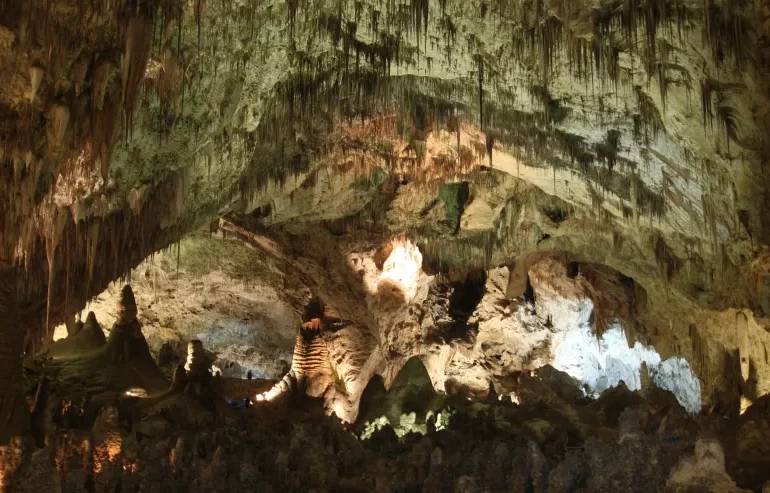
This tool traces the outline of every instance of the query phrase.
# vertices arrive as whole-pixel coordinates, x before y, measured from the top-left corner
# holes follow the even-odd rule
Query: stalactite
[[[631,205],[634,225],[637,231],[640,227],[639,208],[638,199],[637,180],[634,174],[634,179],[630,180],[631,184],[630,196],[631,200]]]
[[[485,127],[484,126],[484,61],[482,55],[477,55],[478,85],[479,113],[480,130],[483,132]]]
[[[92,119],[92,124],[91,137],[93,153],[93,157],[99,160],[101,175],[105,183],[108,183],[112,152],[117,135],[121,112],[120,96],[116,94],[111,94],[107,99],[107,101],[102,110],[97,110]]]
[[[146,13],[140,13],[130,19],[127,27],[126,42],[121,64],[122,86],[122,96],[126,125],[126,136],[130,137],[133,125],[133,117],[138,94],[145,75],[145,69],[151,48],[153,27],[152,19]]]
[[[489,162],[489,167],[493,167],[492,155],[495,143],[495,136],[489,131],[486,136],[486,140],[485,144],[486,148],[486,152],[488,156]]]
[[[49,118],[46,130],[49,154],[52,156],[58,155],[62,148],[70,119],[70,111],[68,107],[63,105],[54,105],[49,112]]]
[[[681,261],[666,243],[660,233],[656,231],[652,238],[653,240],[653,247],[656,261],[660,269],[666,280],[670,281],[675,273],[681,268]]]
[[[30,102],[34,102],[34,101],[43,78],[43,70],[40,66],[33,65],[29,70],[30,82],[30,86],[28,90],[27,97]]]
[[[717,120],[720,127],[725,136],[728,155],[730,151],[730,141],[738,141],[738,117],[734,108],[725,104],[721,104],[716,108]]]
[[[48,338],[50,327],[50,316],[52,299],[56,282],[56,266],[55,261],[57,248],[62,238],[65,226],[69,218],[69,215],[54,208],[53,216],[50,219],[50,223],[46,232],[45,241],[45,249],[48,268],[47,297],[45,326],[44,331],[46,338]]]
[[[179,78],[180,66],[181,65],[178,54],[173,51],[170,47],[166,47],[163,51],[162,62],[157,83],[157,93],[160,106],[160,117],[163,121],[167,118],[171,107],[176,107],[181,91],[181,86]],[[161,126],[160,134],[162,135],[164,126]]]
[[[411,8],[413,20],[413,25],[417,38],[417,43],[419,47],[421,32],[423,37],[423,41],[427,40],[427,35],[429,12],[429,0],[411,0]]]
[[[741,374],[744,382],[748,382],[750,377],[751,361],[751,350],[749,333],[748,320],[746,315],[743,311],[739,311],[736,315],[736,338],[740,360]]]
[[[177,11],[177,45],[176,49],[177,53],[181,52],[181,48],[183,41],[183,32],[182,27],[184,20],[184,0],[178,0]],[[150,29],[154,31],[154,26]],[[150,51],[152,46],[150,45]]]
[[[97,62],[96,63],[93,71],[91,84],[92,86],[92,99],[94,107],[98,110],[102,110],[108,82],[114,69],[114,65],[110,60],[102,59]]]
[[[664,115],[666,111],[667,94],[668,86],[666,72],[669,63],[668,59],[669,57],[670,45],[666,42],[661,42],[659,53],[660,53],[657,67],[658,77],[658,83]]]
[[[710,389],[712,381],[711,374],[711,365],[710,365],[707,341],[701,334],[697,326],[690,323],[689,330],[689,335],[691,343],[692,356],[692,360],[694,367],[699,374],[705,389]]]
[[[100,219],[92,220],[87,231],[86,246],[86,256],[87,292],[91,292],[90,288],[93,278],[95,265],[97,257],[97,252],[100,240],[101,221]]]
[[[89,65],[87,57],[81,56],[75,63],[72,70],[73,72],[73,79],[75,91],[75,96],[80,96],[82,92],[88,68]]]
[[[704,126],[704,131],[707,126],[712,125],[714,115],[713,111],[712,96],[713,85],[711,79],[708,78],[701,81],[701,106],[702,118]]]
[[[287,86],[287,100],[278,104],[259,129],[259,134],[274,133],[280,135],[285,128],[291,128],[293,132],[300,124],[295,121],[309,119],[324,110],[344,112],[349,118],[356,112],[363,117],[362,108],[378,104],[387,97],[397,98],[393,94],[384,92],[397,85],[387,81],[386,77],[392,63],[408,65],[415,60],[413,48],[402,42],[399,35],[386,34],[395,31],[391,23],[398,22],[396,2],[386,2],[381,5],[383,14],[371,22],[377,31],[380,23],[389,25],[375,41],[367,44],[357,39],[356,30],[358,23],[358,6],[356,6],[356,20],[351,24],[339,15],[340,39],[345,36],[345,59],[336,54],[333,61],[326,59],[309,61],[306,67],[302,69],[291,87]],[[540,67],[545,71],[542,82],[547,82],[551,61],[559,55],[558,50],[564,46],[570,63],[575,63],[575,70],[586,78],[594,76],[590,69],[590,50],[595,48],[597,71],[605,74],[617,74],[617,55],[625,50],[636,50],[634,40],[637,30],[643,29],[647,39],[649,63],[657,63],[659,88],[664,106],[667,98],[666,73],[668,45],[663,39],[670,35],[666,30],[675,15],[675,22],[680,26],[680,7],[673,8],[659,1],[646,1],[626,0],[621,2],[612,2],[612,8],[605,11],[601,6],[593,20],[593,32],[602,34],[591,41],[584,39],[570,39],[569,27],[560,25],[560,19],[569,19],[563,12],[551,13],[550,9],[558,10],[566,7],[544,7],[542,2],[538,2],[538,17],[535,25],[526,26],[536,55],[535,63],[540,60]],[[588,142],[577,142],[552,151],[549,146],[563,137],[552,130],[538,132],[537,128],[544,120],[536,118],[528,120],[528,115],[512,114],[505,119],[499,117],[500,111],[494,108],[498,95],[492,93],[498,89],[489,84],[497,67],[494,57],[483,58],[479,55],[479,77],[478,92],[480,125],[486,132],[487,154],[492,165],[491,151],[494,145],[494,135],[504,144],[514,137],[526,143],[516,152],[529,157],[542,157],[547,155],[547,161],[553,165],[554,181],[556,176],[556,159],[576,163],[570,170],[582,168],[588,177],[588,170],[608,190],[618,174],[604,173],[596,163],[597,159],[603,162],[611,171],[615,163],[614,157],[605,160]],[[110,156],[116,119],[111,119],[109,113],[102,111],[109,78],[106,74],[100,89],[97,75],[100,65],[109,64],[105,58],[99,57],[94,65],[92,87],[96,117],[92,117],[94,140],[93,155],[98,157],[101,163],[103,180],[108,181]],[[723,54],[738,53],[744,49],[735,44],[736,40],[740,40],[744,24],[738,11],[742,8],[742,2],[730,0],[720,3],[717,13],[712,13],[710,7],[708,16],[713,19],[710,29],[715,35],[712,44],[732,43],[734,48],[722,47]],[[663,205],[657,203],[653,192],[637,177],[622,182],[631,193],[623,197],[631,201],[635,225],[639,227],[639,211],[654,213],[663,210]],[[639,121],[645,125],[643,129],[663,130],[661,117],[654,102],[646,94],[638,95],[637,106]],[[736,114],[720,101],[712,106],[710,93],[708,113],[716,116],[724,132],[728,134],[728,141],[737,139],[738,133]],[[423,33],[427,42],[429,10],[427,0],[411,0],[412,10],[405,9],[407,24],[411,20],[412,32]],[[126,47],[121,74],[123,78],[123,99],[128,101],[127,93],[131,92],[127,82],[132,75],[143,74],[144,66],[128,75],[124,67],[130,66],[140,43],[134,42],[133,29],[130,21],[127,33]],[[448,53],[455,48],[456,27],[447,19],[432,20],[442,31],[446,38],[452,40],[444,43]],[[267,175],[271,179],[284,179],[307,164],[297,160],[288,165],[293,169],[287,171],[276,166]],[[26,165],[23,159],[15,159],[14,164],[14,180],[21,180],[27,170],[39,167]],[[195,21],[198,32],[198,46],[200,50],[202,0],[195,0]],[[346,108],[335,108],[335,103],[340,101],[339,87],[347,87],[352,97],[345,99]],[[464,82],[462,97],[473,100],[473,75]],[[492,134],[496,125],[508,125],[513,120],[517,126],[505,135]],[[244,181],[244,197],[253,193],[254,183],[266,184],[267,179]],[[339,73],[344,64],[348,64],[352,56],[356,56],[356,71],[351,70],[342,78]],[[293,0],[295,14],[289,14],[293,38],[296,9],[302,8],[306,16],[309,9]],[[486,18],[491,21],[496,13],[507,22],[510,17],[504,17],[494,3],[486,13]],[[558,109],[545,106],[545,122],[551,123]],[[125,108],[107,98],[107,107],[118,112],[128,111],[128,103]],[[124,231],[112,247],[116,249],[129,237]],[[163,24],[173,25],[174,18],[169,14],[163,13]],[[709,210],[711,223],[716,215],[716,202]],[[459,122],[457,126],[457,145],[459,154],[461,132]],[[440,0],[442,16],[446,17],[446,0]],[[105,131],[104,120],[113,122],[110,132]],[[487,78],[487,105],[484,104],[484,82]],[[619,27],[625,29],[629,42],[624,42]],[[72,103],[72,122],[76,121],[77,109]],[[131,127],[129,113],[125,113],[128,133]],[[664,177],[663,190],[665,197],[669,184]],[[296,148],[288,144],[286,154],[294,152]],[[176,194],[172,206],[181,210],[183,206],[176,204]],[[474,114],[472,108],[462,107],[470,115]],[[733,35],[726,32],[727,26],[732,26]],[[134,210],[134,215],[138,218],[142,212]],[[716,224],[710,229],[716,236]],[[180,2],[173,2],[172,8],[179,6]],[[359,72],[359,56],[363,62]],[[617,80],[617,75],[610,75],[610,79]],[[50,90],[47,85],[43,89],[46,93]],[[321,106],[328,100],[327,109]],[[181,43],[181,36],[177,36],[177,43]],[[21,209],[27,205],[13,205]],[[283,140],[275,146],[284,146]],[[436,39],[436,46],[440,49],[440,43]],[[708,5],[713,6],[714,2],[709,0]],[[571,164],[559,164],[565,168]],[[170,100],[163,98],[164,105]],[[520,58],[527,55],[515,54]],[[634,88],[642,94],[641,88]],[[210,175],[210,161],[207,167]],[[160,47],[164,43],[161,36]],[[346,25],[348,31],[342,32]],[[181,14],[178,18],[181,26]],[[220,40],[220,47],[225,46]],[[393,103],[389,98],[387,104]]]
[[[201,37],[201,23],[203,10],[205,6],[205,0],[195,0],[194,15],[195,22],[196,26],[197,38],[197,47],[198,53],[200,53]]]
[[[65,287],[64,310],[66,313],[70,313],[69,309],[70,295],[71,269],[71,241],[67,241],[65,238]],[[75,235],[77,236],[77,230]],[[69,326],[68,331],[69,333]]]
[[[289,25],[290,29],[290,39],[293,41],[295,37],[296,15],[298,7],[298,0],[287,0],[288,16]]]

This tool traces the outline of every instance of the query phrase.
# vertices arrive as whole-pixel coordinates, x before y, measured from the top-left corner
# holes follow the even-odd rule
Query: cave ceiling
[[[607,264],[642,283],[651,295],[722,307],[770,310],[764,279],[770,269],[768,214],[770,208],[768,47],[770,4],[764,0],[463,1],[241,0],[0,0],[0,265],[22,274],[16,277],[38,325],[49,327],[150,255],[220,216],[282,235],[307,235],[320,227],[338,237],[365,230],[371,247],[404,232],[422,249],[426,269],[470,269],[512,264],[523,252],[556,250],[578,260]]]

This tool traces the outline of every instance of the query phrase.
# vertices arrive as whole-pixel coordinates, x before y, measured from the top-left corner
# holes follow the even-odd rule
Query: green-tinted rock
[[[444,203],[445,209],[445,223],[453,233],[458,232],[460,225],[460,219],[464,210],[467,201],[470,195],[469,186],[467,182],[457,182],[444,184],[439,192],[439,198]]]

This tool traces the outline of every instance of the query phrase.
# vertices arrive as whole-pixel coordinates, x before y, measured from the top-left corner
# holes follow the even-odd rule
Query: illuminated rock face
[[[190,378],[196,378],[200,379],[209,377],[211,368],[210,363],[205,353],[202,342],[199,340],[193,340],[188,343],[187,359],[185,364],[185,368]]]
[[[299,378],[308,378],[325,371],[328,361],[329,355],[326,341],[320,336],[323,328],[321,319],[315,318],[304,323],[297,334],[291,371]]]
[[[701,386],[686,360],[676,357],[663,361],[656,351],[637,342],[630,348],[621,327],[616,325],[599,337],[587,326],[572,326],[565,334],[561,342],[555,349],[554,367],[567,373],[582,383],[587,394],[597,397],[606,389],[617,386],[622,380],[630,390],[641,390],[643,378],[651,379],[654,385],[672,391],[684,408],[694,413],[701,411]]]
[[[384,264],[377,281],[376,292],[383,296],[387,296],[386,291],[390,290],[395,295],[400,292],[405,302],[411,301],[417,293],[417,283],[422,265],[422,256],[418,248],[407,239],[391,242],[391,252]]]
[[[491,385],[500,396],[514,393],[519,373],[533,371],[550,364],[574,377],[585,389],[585,393],[594,398],[623,381],[631,391],[654,387],[670,390],[689,412],[699,413],[702,400],[709,404],[712,390],[723,385],[715,379],[706,384],[686,358],[671,355],[664,339],[655,339],[644,326],[647,305],[641,288],[618,272],[591,264],[573,266],[558,254],[545,254],[525,269],[525,287],[520,296],[508,297],[515,270],[507,267],[467,273],[429,275],[420,268],[421,249],[399,237],[376,249],[361,251],[350,245],[327,242],[323,234],[313,233],[318,258],[306,250],[284,267],[290,272],[302,271],[311,282],[308,286],[323,300],[327,310],[325,340],[310,332],[299,334],[293,370],[267,399],[290,392],[298,375],[322,388],[331,388],[327,372],[297,372],[307,367],[330,363],[336,389],[324,394],[328,411],[349,422],[356,421],[358,400],[373,375],[380,374],[387,389],[406,361],[415,357],[423,362],[435,389],[465,398],[479,399],[487,396]],[[315,259],[333,257],[339,246],[347,262],[318,268]],[[383,279],[399,284],[398,296],[384,296],[380,288]],[[324,351],[313,351],[316,343],[323,345]],[[275,237],[277,245],[282,244],[287,238]],[[416,287],[412,290],[403,289],[404,284]],[[365,288],[356,294],[355,286]]]

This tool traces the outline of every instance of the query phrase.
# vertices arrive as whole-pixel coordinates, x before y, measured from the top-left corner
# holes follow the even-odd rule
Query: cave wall
[[[223,208],[255,206],[249,199],[263,187],[305,170],[332,145],[347,148],[356,143],[333,139],[335,122],[346,115],[395,111],[406,140],[421,143],[432,130],[469,121],[488,134],[487,145],[509,149],[516,160],[502,166],[553,168],[553,195],[589,197],[610,211],[662,231],[667,241],[683,232],[698,256],[714,260],[727,256],[735,263],[752,258],[752,240],[764,238],[764,138],[767,110],[763,78],[766,4],[740,1],[699,3],[605,2],[439,3],[334,5],[320,0],[276,7],[250,2],[200,2],[190,7],[163,1],[96,6],[73,0],[50,4],[4,2],[5,127],[4,168],[12,184],[4,190],[4,260],[37,263],[56,255],[69,208],[73,223],[129,209],[136,215],[161,184],[166,208],[140,222],[156,236],[177,224],[187,228]],[[72,29],[74,15],[88,20],[81,29]]]

